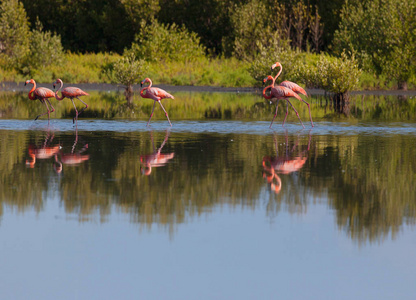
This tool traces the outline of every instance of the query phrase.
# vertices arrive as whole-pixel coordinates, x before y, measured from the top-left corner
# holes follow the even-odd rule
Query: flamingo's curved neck
[[[147,88],[150,88],[152,86],[152,82],[151,79],[148,79],[149,85]]]
[[[30,100],[36,100],[36,98],[34,94],[34,90],[36,89],[36,83],[37,82],[33,81],[33,86],[31,90],[29,91],[28,96]]]
[[[59,88],[55,93],[55,98],[60,101],[61,100],[62,100],[66,97],[62,96],[59,96],[58,93],[62,88],[63,86],[63,82],[61,81],[59,81],[60,86]]]
[[[268,86],[267,86],[263,89],[263,93],[262,93],[264,98],[268,99],[268,100],[272,99],[271,93],[270,95],[268,95],[266,94],[266,90],[269,88],[273,88],[274,86],[275,80],[272,78],[271,77],[272,83]]]
[[[150,83],[149,84],[148,86],[143,88],[140,92],[140,95],[143,97],[146,93],[147,90],[151,88],[152,84],[151,78],[150,80],[149,78],[146,82]]]
[[[278,80],[277,79],[280,75],[282,71],[282,65],[281,64],[277,65],[281,68],[280,69],[278,73],[274,78],[274,81]]]

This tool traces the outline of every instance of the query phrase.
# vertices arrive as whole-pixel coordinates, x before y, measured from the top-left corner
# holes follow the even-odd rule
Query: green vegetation
[[[126,67],[119,69],[121,59],[138,61],[145,60],[148,64],[141,70],[156,83],[179,85],[251,86],[260,84],[260,79],[269,74],[271,64],[279,60],[285,68],[280,80],[292,80],[306,87],[323,88],[335,93],[356,88],[363,89],[412,88],[416,87],[416,23],[414,19],[416,5],[414,0],[360,1],[334,1],[323,3],[317,1],[253,0],[170,1],[90,0],[88,6],[74,4],[73,2],[57,4],[49,0],[30,1],[4,0],[0,7],[0,81],[22,81],[30,77],[40,82],[51,82],[58,76],[66,82],[113,82],[117,77],[125,78]],[[338,65],[331,70],[323,66],[330,67],[330,61]]]

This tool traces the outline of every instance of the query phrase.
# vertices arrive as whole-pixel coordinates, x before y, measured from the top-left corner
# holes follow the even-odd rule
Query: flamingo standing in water
[[[273,77],[269,75],[263,80],[264,83],[270,80],[272,81],[271,85],[268,86],[264,88],[263,93],[263,95],[266,99],[277,98],[276,109],[274,116],[270,125],[270,129],[271,128],[274,120],[277,115],[278,107],[278,103],[280,99],[283,99],[287,101],[287,106],[289,103],[294,110],[297,116],[303,127],[304,128],[305,128],[301,120],[297,111],[293,106],[289,100],[290,96],[298,99],[299,100],[303,100],[300,96],[290,89],[286,87],[282,86],[274,86],[275,81]],[[271,92],[270,96],[266,96],[266,90],[271,87]],[[284,121],[283,123],[282,127],[284,125]],[[288,112],[288,107],[287,110]]]
[[[154,112],[156,102],[158,102],[164,111],[167,118],[171,127],[172,127],[172,125],[168,116],[167,112],[160,101],[161,100],[165,98],[169,98],[174,99],[174,96],[173,96],[164,90],[159,88],[153,87],[152,88],[152,83],[151,79],[147,78],[145,78],[141,83],[141,87],[145,82],[149,83],[149,86],[148,86],[144,88],[140,91],[140,96],[143,98],[149,98],[153,100],[154,100],[153,108],[148,122],[146,126],[149,126],[149,124]]]
[[[47,88],[42,87],[36,88],[36,83],[34,79],[30,79],[25,82],[25,86],[28,84],[33,84],[32,88],[29,92],[28,96],[30,100],[38,100],[46,106],[47,110],[48,111],[44,113],[39,115],[35,118],[35,121],[41,116],[48,114],[48,122],[49,124],[50,117],[50,113],[55,111],[54,107],[53,107],[48,98],[56,97],[53,91]],[[50,103],[49,104],[52,109],[51,111],[46,103]]]
[[[293,82],[289,81],[283,81],[278,85],[286,87],[298,94],[302,94],[308,97],[308,96],[305,90],[297,84]],[[274,78],[275,82],[282,72],[282,65],[278,62],[277,62],[271,66],[271,70],[272,70],[277,67],[281,67],[278,73]],[[312,128],[314,125],[312,119],[310,107],[310,104],[301,98],[300,101],[304,102],[308,107],[310,118]],[[284,121],[283,123],[285,122],[288,112],[288,106]]]
[[[78,118],[79,114],[81,114],[88,106],[85,102],[80,99],[79,96],[83,96],[86,95],[86,96],[90,95],[79,88],[75,87],[68,87],[64,88],[61,92],[62,96],[60,97],[57,93],[62,89],[63,85],[63,84],[62,80],[58,78],[53,84],[53,88],[55,89],[56,84],[60,84],[60,88],[56,91],[54,95],[56,99],[60,101],[64,99],[65,97],[70,99],[75,109],[76,115],[73,119],[73,124]],[[82,108],[80,112],[78,112],[74,102],[73,98],[76,98],[84,104],[85,106],[86,107]]]

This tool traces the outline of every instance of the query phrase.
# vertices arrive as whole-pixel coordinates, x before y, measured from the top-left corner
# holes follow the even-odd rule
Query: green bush
[[[134,43],[129,51],[133,52],[137,58],[143,58],[147,61],[154,62],[175,61],[186,62],[193,61],[205,55],[205,48],[200,43],[199,37],[194,33],[189,31],[183,26],[179,26],[175,24],[169,25],[164,25],[159,23],[155,20],[149,25],[142,22],[139,34],[136,35]]]
[[[107,75],[113,83],[121,84],[125,86],[126,90],[131,91],[132,85],[141,81],[145,76],[147,67],[145,61],[136,59],[133,53],[127,55],[114,62],[111,69],[108,69]]]
[[[401,1],[393,0],[387,0],[383,1],[354,1],[346,2],[343,7],[340,14],[341,21],[339,25],[339,29],[335,32],[333,43],[333,48],[336,53],[341,53],[344,49],[356,55],[361,66],[364,70],[374,72],[378,75],[383,74],[392,79],[397,81],[399,88],[407,88],[407,82],[416,74],[416,24],[415,20],[416,10],[416,1],[412,0],[405,0]]]
[[[0,5],[0,59],[4,61],[8,68],[12,68],[17,66],[19,68],[29,51],[29,38],[30,34],[29,27],[29,22],[23,4],[17,0],[3,0]]]
[[[46,72],[50,72],[48,67],[53,64],[58,64],[62,62],[63,48],[61,43],[61,39],[59,35],[55,35],[48,31],[44,32],[43,27],[39,20],[37,20],[36,25],[36,29],[31,32],[30,39],[30,54],[26,57],[22,66],[22,73],[30,76],[34,78],[34,72],[38,71],[38,73]]]
[[[322,54],[315,69],[311,69],[309,76],[311,76],[310,81],[315,83],[317,87],[323,88],[327,91],[337,94],[344,94],[358,87],[361,71],[358,66],[358,63],[353,54],[350,59],[344,51],[340,58],[330,57]]]

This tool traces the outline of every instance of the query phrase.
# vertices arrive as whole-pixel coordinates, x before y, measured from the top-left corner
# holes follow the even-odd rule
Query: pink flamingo
[[[308,97],[308,96],[305,90],[297,84],[293,82],[289,81],[283,81],[278,85],[286,87],[298,94],[302,94]],[[280,69],[278,73],[274,78],[274,80],[275,82],[280,75],[282,71],[282,65],[278,62],[277,62],[271,66],[271,70],[272,70],[276,67],[280,67]],[[300,101],[304,102],[308,107],[310,118],[312,128],[314,125],[312,119],[310,107],[310,104],[301,98]],[[287,114],[286,114],[285,119],[286,121],[286,118]]]
[[[280,99],[283,99],[287,101],[287,109],[285,119],[282,126],[284,126],[285,121],[288,113],[288,104],[290,104],[297,116],[303,127],[304,128],[305,128],[301,120],[297,111],[293,106],[289,100],[290,97],[294,97],[298,99],[298,100],[302,100],[299,95],[294,92],[291,90],[283,86],[274,86],[274,78],[270,75],[263,79],[264,83],[270,80],[272,81],[271,85],[268,86],[264,88],[263,93],[263,95],[266,99],[277,98],[276,109],[274,116],[270,125],[270,129],[271,128],[274,120],[277,115],[278,107],[278,103]],[[266,95],[266,90],[271,87],[271,92],[270,96]]]
[[[153,152],[152,154],[142,155],[140,157],[140,161],[144,166],[141,170],[144,175],[150,175],[152,171],[152,167],[157,167],[164,166],[170,160],[174,158],[175,153],[168,153],[162,154],[161,151],[168,139],[169,134],[167,131],[163,142],[160,147],[156,150],[154,145],[153,136],[151,132],[151,139],[153,147]]]
[[[149,83],[149,86],[148,86],[144,88],[140,91],[140,96],[143,98],[149,98],[153,100],[154,100],[153,108],[148,122],[146,126],[149,126],[149,124],[154,112],[156,102],[158,102],[162,108],[168,120],[171,127],[172,127],[172,125],[168,116],[167,112],[160,101],[161,100],[165,98],[169,98],[174,99],[174,96],[173,96],[162,89],[154,87],[152,87],[152,83],[151,79],[147,78],[145,78],[141,83],[141,87],[145,82]]]
[[[39,115],[35,118],[35,121],[41,116],[48,114],[48,122],[49,124],[50,117],[50,113],[55,111],[54,107],[53,107],[48,98],[51,98],[55,96],[54,92],[51,90],[47,88],[42,87],[36,88],[36,83],[34,79],[30,79],[25,82],[25,86],[30,83],[30,84],[34,84],[32,88],[29,92],[28,96],[30,100],[38,100],[46,106],[47,110],[48,111],[44,113]],[[50,103],[49,104],[52,109],[51,111],[46,103]]]
[[[56,91],[54,95],[56,99],[60,101],[64,99],[65,97],[70,99],[71,100],[76,112],[76,116],[73,119],[73,124],[78,118],[79,114],[81,114],[88,106],[85,102],[80,99],[79,96],[83,96],[86,95],[86,96],[90,95],[79,88],[75,87],[68,87],[64,88],[61,92],[62,96],[58,96],[58,92],[62,89],[63,85],[63,84],[62,80],[58,78],[53,84],[53,88],[55,89],[55,85],[59,83],[60,85],[59,89]],[[85,106],[86,107],[82,108],[80,112],[78,112],[74,102],[74,98],[76,98],[84,104]]]

